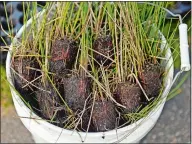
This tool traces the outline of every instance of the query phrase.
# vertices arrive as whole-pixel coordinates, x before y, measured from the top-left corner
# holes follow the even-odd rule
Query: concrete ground
[[[3,114],[3,112],[1,114],[1,143],[34,143],[34,142],[31,135],[24,126],[20,120],[17,116],[17,115],[14,108],[10,108],[8,114]],[[3,111],[4,110],[2,108],[1,111]]]
[[[185,143],[190,142],[190,111],[191,113],[190,104],[191,100],[190,95],[191,84],[190,83],[190,78],[188,78],[188,79],[183,85],[181,94],[180,94],[173,99],[167,102],[165,105],[163,112],[154,128],[150,131],[146,137],[141,140],[141,143]],[[34,142],[30,134],[23,125],[20,120],[17,116],[15,111],[14,108],[10,108],[9,113],[5,114],[3,109],[1,109],[1,142],[4,143],[34,143]]]

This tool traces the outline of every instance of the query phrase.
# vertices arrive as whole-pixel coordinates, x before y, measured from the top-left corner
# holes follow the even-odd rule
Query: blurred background
[[[11,30],[14,36],[23,24],[23,20],[25,12],[29,7],[21,2],[4,2],[0,1],[0,22],[1,26],[0,31],[0,42],[1,50],[0,54],[1,80],[1,141],[3,143],[32,143],[34,142],[29,132],[25,128],[21,122],[15,111],[12,100],[8,84],[6,80],[5,63],[7,52],[3,46],[10,45],[11,41],[7,34],[5,34]],[[191,76],[189,71],[188,73],[182,74],[181,78],[185,78],[185,82],[180,87],[177,91],[177,96],[170,100],[166,103],[163,111],[156,125],[149,133],[141,142],[144,143],[187,143],[191,142],[191,129],[190,121],[191,123],[190,111],[191,113],[190,100],[191,102],[190,96],[191,82],[190,80]],[[188,32],[189,44],[189,49],[191,54],[191,1],[186,2],[170,2],[169,10],[174,13],[181,14],[183,18],[184,23],[187,23],[189,28]],[[175,73],[179,71],[180,65],[180,61],[178,56],[175,62]],[[39,11],[41,11],[46,2],[37,1]],[[178,24],[178,19],[173,19],[172,29]],[[167,14],[167,23],[172,18],[171,15]],[[175,86],[182,80],[180,78]],[[176,36],[178,39],[178,31]],[[28,19],[31,17],[29,15]]]

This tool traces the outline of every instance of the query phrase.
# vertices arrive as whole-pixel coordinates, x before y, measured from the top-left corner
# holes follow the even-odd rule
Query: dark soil
[[[109,57],[113,59],[113,55],[114,51],[113,52],[112,37],[110,36],[105,36],[107,37],[98,38],[94,41],[93,45],[93,49],[98,52],[94,52],[94,57],[99,64],[103,64],[105,66],[109,65],[112,61],[106,57]],[[105,57],[103,56],[104,54],[105,56]],[[100,53],[102,54],[99,54]],[[97,66],[97,63],[96,64]]]
[[[41,74],[35,70],[29,69],[26,67],[39,68],[39,65],[36,59],[27,57],[21,58],[23,57],[18,57],[20,58],[14,58],[11,65],[12,67],[20,76],[19,76],[15,73],[12,70],[11,74],[12,72],[14,79],[14,84],[16,89],[22,96],[25,101],[25,102],[29,104],[33,110],[34,111],[38,114],[40,114],[40,112],[36,109],[39,109],[39,106],[36,97],[35,92],[33,92],[37,89],[35,87],[29,84],[29,85],[23,88],[22,87],[26,85],[29,81],[30,82],[36,78]],[[37,86],[36,83],[33,82],[33,84]],[[23,80],[26,79],[27,81]],[[24,78],[21,78],[22,77]]]
[[[147,63],[144,67],[142,72],[140,74],[140,80],[144,90],[145,90],[146,93],[149,98],[158,96],[162,86],[161,81],[161,76],[162,72],[161,67],[157,64]]]
[[[58,39],[53,42],[51,52],[51,58],[49,66],[50,67],[50,71],[54,73],[61,73],[65,71],[67,69],[72,69],[72,67],[75,61],[77,55],[78,49],[78,47],[75,41],[69,39],[65,37],[62,39]]]
[[[83,78],[72,75],[70,78],[65,78],[64,80],[64,84],[65,100],[70,108],[75,112],[79,110],[82,111],[84,107],[85,102],[88,97],[90,93],[90,83],[88,78]]]
[[[42,116],[47,119],[50,120],[52,119],[55,114],[55,118],[53,119],[57,125],[62,126],[62,122],[66,119],[66,114],[65,109],[66,109],[62,104],[62,102],[59,96],[55,90],[50,82],[46,82],[45,86],[42,85],[44,84],[40,82],[39,85],[39,87],[44,90],[36,90],[36,95],[39,105]]]
[[[96,131],[103,132],[105,131],[114,129],[116,125],[116,115],[115,106],[111,101],[107,100],[102,100],[104,101],[97,101],[95,102],[93,111],[92,116],[92,120],[94,128]]]
[[[93,131],[92,128],[91,124],[89,125],[90,114],[90,110],[91,106],[90,108],[86,110],[83,114],[82,118],[78,126],[78,129],[82,131],[86,132],[88,128],[88,131]]]
[[[34,91],[34,87],[29,84],[29,85],[24,88],[21,87],[25,86],[28,82],[30,82],[39,76],[39,72],[35,70],[31,69],[29,69],[29,67],[32,68],[37,68],[38,70],[39,66],[39,65],[36,59],[34,58],[22,57],[18,57],[20,58],[14,58],[13,62],[12,60],[12,65],[13,69],[21,76],[19,76],[13,72],[14,74],[15,85],[18,90],[23,93],[23,92],[31,90],[32,91]]]
[[[65,93],[64,88],[64,77],[66,77],[65,73],[62,74],[61,72],[61,74],[52,76],[52,78],[56,87],[58,90],[60,94],[60,95],[64,97]]]
[[[127,82],[121,83],[117,85],[116,97],[117,101],[126,107],[126,109],[122,111],[126,112],[124,113],[135,112],[137,109],[141,104],[141,100],[142,92],[139,86],[137,85],[139,84],[132,83],[128,81]]]

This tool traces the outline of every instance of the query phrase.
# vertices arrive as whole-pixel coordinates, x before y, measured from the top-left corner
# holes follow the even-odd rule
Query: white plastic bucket
[[[170,49],[167,44],[165,37],[159,32],[162,36],[162,40],[161,49],[167,48],[165,57],[168,61],[166,64],[166,70],[168,70],[168,73],[165,79],[165,88],[162,94],[163,101],[154,109],[149,113],[148,118],[141,119],[133,124],[124,127],[119,129],[105,132],[91,132],[87,133],[83,132],[78,132],[76,131],[63,129],[47,122],[43,120],[29,109],[24,103],[21,99],[19,95],[15,92],[13,82],[13,78],[10,71],[11,63],[11,52],[12,51],[8,52],[6,63],[6,70],[7,78],[11,86],[10,87],[14,104],[18,115],[25,126],[29,130],[33,137],[36,143],[56,143],[54,142],[61,143],[79,143],[83,142],[88,143],[113,143],[117,142],[128,143],[134,143],[138,142],[152,129],[159,117],[161,113],[165,103],[167,95],[172,83],[173,79],[173,72],[174,72],[172,55]],[[29,28],[31,24],[32,20],[31,18],[19,31],[16,35],[14,41],[15,43],[17,40],[17,38],[21,37],[22,33],[25,28]],[[37,19],[40,21],[40,18]],[[38,15],[41,16],[41,14]]]

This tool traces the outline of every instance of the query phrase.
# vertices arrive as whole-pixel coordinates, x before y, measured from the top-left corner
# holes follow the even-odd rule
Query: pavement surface
[[[190,91],[191,87],[190,80],[190,76],[187,81],[183,84],[181,94],[180,94],[171,100],[166,103],[161,116],[160,117],[155,126],[148,134],[148,135],[141,140],[141,143],[189,143],[190,141],[190,130],[191,124],[190,126],[191,119],[190,115],[191,109],[190,105],[191,101],[190,95],[191,95]],[[14,108],[11,108],[8,114],[3,114],[4,109],[1,109],[2,113],[1,114],[1,143],[34,143],[34,142],[31,135],[24,126],[20,120],[17,116],[15,111]]]
[[[14,108],[10,108],[8,114],[3,114],[3,109],[1,108],[2,113],[1,114],[1,143],[34,143],[34,142],[31,135],[28,131],[24,126],[18,117]]]

